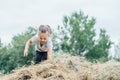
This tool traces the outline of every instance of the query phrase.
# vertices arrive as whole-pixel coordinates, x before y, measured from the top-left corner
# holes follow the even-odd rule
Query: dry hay
[[[91,63],[87,61],[86,61],[84,57],[76,56],[72,56],[68,54],[63,54],[62,56],[55,60],[59,61],[59,62],[64,64],[68,66],[67,67],[71,68],[70,69],[75,71],[76,72],[80,72],[80,71],[88,68],[91,67],[92,63]]]
[[[108,61],[108,62],[101,64],[97,64],[93,66],[94,72],[93,76],[94,75],[95,75],[95,79],[98,80],[120,80],[120,62],[114,61]]]
[[[74,80],[76,75],[73,74],[74,72],[66,67],[67,66],[55,60],[54,61],[52,60],[48,61],[45,61],[39,64],[30,66],[25,68],[23,68],[16,70],[11,74],[4,77],[5,80]]]
[[[90,67],[86,69],[81,70],[77,75],[77,79],[80,80],[120,80],[120,63],[116,61],[108,61],[108,62],[101,64],[100,63],[94,64]]]
[[[116,80],[120,80],[120,76],[119,78],[120,72],[120,63],[115,61],[109,61],[105,63],[101,64],[100,63],[96,63],[94,64],[87,61],[86,61],[84,57],[73,56],[67,55],[62,55],[62,56],[54,60],[48,60],[36,65],[32,65],[28,67],[23,68],[16,70],[14,70],[14,72],[10,74],[3,77],[2,79],[0,77],[0,80]]]

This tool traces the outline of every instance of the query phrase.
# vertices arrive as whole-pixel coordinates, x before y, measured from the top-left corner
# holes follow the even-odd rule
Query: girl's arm
[[[52,59],[52,49],[48,49],[47,55],[47,59]]]
[[[28,56],[28,50],[31,44],[32,44],[32,40],[30,38],[26,43],[24,51],[24,56]]]

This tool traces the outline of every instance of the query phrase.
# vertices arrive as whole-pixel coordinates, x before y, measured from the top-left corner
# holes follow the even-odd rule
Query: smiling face
[[[39,35],[39,38],[40,44],[43,45],[47,42],[48,38],[48,32],[44,33],[39,33],[38,37]]]

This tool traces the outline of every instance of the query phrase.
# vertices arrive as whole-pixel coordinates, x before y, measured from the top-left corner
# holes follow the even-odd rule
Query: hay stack
[[[32,65],[28,67],[21,68],[13,71],[14,72],[10,74],[2,77],[1,76],[0,80],[120,80],[120,62],[114,61],[109,61],[105,63],[96,63],[94,64],[87,61],[86,61],[84,57],[73,56],[67,55],[61,55],[60,57],[55,59],[56,60],[48,60],[36,65]]]

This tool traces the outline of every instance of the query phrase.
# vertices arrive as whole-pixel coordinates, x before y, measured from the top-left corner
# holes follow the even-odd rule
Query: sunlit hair
[[[49,34],[53,34],[52,33],[51,29],[49,25],[45,25],[47,28],[47,32],[48,30]]]
[[[38,32],[42,33],[46,33],[48,31],[46,26],[42,25],[40,25],[38,31]]]
[[[49,25],[40,25],[38,31],[38,33],[44,33],[48,32],[50,35],[52,33]]]

